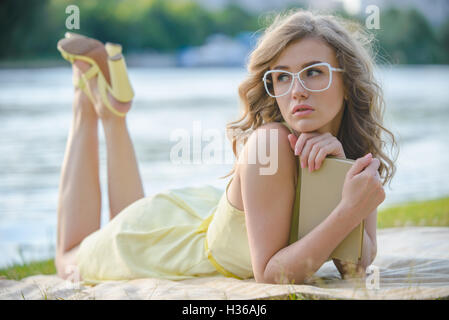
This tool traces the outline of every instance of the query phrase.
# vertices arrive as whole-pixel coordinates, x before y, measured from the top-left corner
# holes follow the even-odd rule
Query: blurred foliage
[[[214,22],[214,27],[213,32],[218,32],[233,36],[237,35],[239,32],[246,31],[255,31],[261,27],[258,22],[257,17],[258,16],[252,15],[241,8],[234,4],[232,4],[220,11],[212,13],[212,18]]]
[[[438,36],[439,36],[439,42],[441,45],[441,49],[440,49],[444,56],[444,58],[443,62],[445,63],[449,63],[449,20],[444,23]]]
[[[381,11],[380,20],[380,29],[373,32],[377,39],[379,46],[381,55],[387,60],[393,63],[424,64],[443,63],[449,63],[448,59],[449,51],[442,49],[440,40],[437,33],[443,33],[444,29],[434,30],[423,15],[414,9],[406,11],[401,11],[395,8]]]
[[[53,54],[52,50],[55,46],[55,31],[62,28],[56,26],[65,26],[64,22],[65,18],[64,14],[54,15],[51,11],[52,7],[49,6],[47,1],[43,0],[28,1],[24,0],[5,0],[0,2],[0,41],[4,44],[0,50],[0,58],[12,57],[16,58],[21,57],[33,57],[39,55]]]
[[[80,8],[80,30],[72,30],[104,41],[122,43],[125,49],[136,51],[149,49],[161,52],[173,52],[187,46],[194,46],[203,44],[208,36],[215,33],[222,33],[233,37],[243,31],[256,31],[266,27],[262,14],[257,15],[246,11],[234,3],[222,9],[214,11],[207,10],[192,0],[77,0],[1,0],[0,5],[0,40],[5,44],[0,51],[0,59],[16,60],[58,56],[55,43],[67,32],[65,22],[68,15],[65,10],[68,5],[75,4]],[[449,63],[449,20],[441,26],[433,28],[421,13],[413,9],[401,10],[392,8],[381,10],[380,22],[381,30],[372,30],[378,41],[379,62],[419,64]],[[364,25],[365,16],[349,17],[358,20]]]

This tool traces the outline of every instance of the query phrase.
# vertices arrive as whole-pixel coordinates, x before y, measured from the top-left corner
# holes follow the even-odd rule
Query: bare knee
[[[55,266],[57,271],[57,275],[62,278],[67,280],[76,281],[82,281],[76,259],[76,254],[79,249],[79,245],[65,252],[56,252],[55,261]]]

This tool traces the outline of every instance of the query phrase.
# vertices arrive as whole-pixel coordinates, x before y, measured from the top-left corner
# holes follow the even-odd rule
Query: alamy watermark
[[[379,290],[380,286],[380,276],[379,267],[372,265],[370,265],[366,270],[367,275],[365,281],[365,285],[366,289],[371,290]]]
[[[376,30],[380,29],[380,10],[378,6],[374,5],[368,5],[365,10],[365,13],[369,15],[365,18],[365,25],[367,29],[376,29]]]
[[[66,289],[70,289],[79,290],[81,286],[81,278],[79,268],[77,265],[67,265],[64,270],[67,275],[68,273],[68,277],[66,279]]]
[[[70,5],[66,7],[65,12],[65,13],[70,15],[66,18],[65,25],[67,29],[72,30],[74,29],[79,30],[80,28],[80,11],[78,6],[74,5]]]
[[[185,129],[175,129],[170,135],[170,141],[177,142],[171,147],[170,154],[170,162],[175,165],[186,164],[234,164],[234,156],[232,152],[228,153],[224,143],[229,143],[224,132],[217,129],[211,129],[203,130],[200,121],[193,121],[193,128],[192,133]],[[278,166],[278,129],[269,129],[267,130],[258,130],[255,132],[257,143],[248,145],[246,152],[246,157],[240,157],[236,160],[239,164],[246,160],[248,164],[260,164],[259,173],[262,175],[273,175],[277,172]],[[234,131],[230,130],[231,136],[235,136]],[[204,147],[203,142],[208,142]],[[236,152],[240,155],[240,149]]]

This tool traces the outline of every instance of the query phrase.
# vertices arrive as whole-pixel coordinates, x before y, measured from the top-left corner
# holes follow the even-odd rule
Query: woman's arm
[[[380,163],[378,159],[372,159],[369,155],[357,160],[348,172],[345,178],[341,201],[328,217],[303,238],[283,249],[271,258],[266,269],[265,278],[272,282],[278,283],[286,278],[290,282],[292,278],[295,283],[301,283],[315,272],[327,259],[330,254],[343,239],[364,219],[368,219],[368,229],[370,233],[364,239],[370,250],[366,250],[363,263],[368,264],[374,257],[374,247],[371,240],[374,235],[376,217],[373,213],[385,197],[382,185],[376,175]],[[279,266],[285,268],[279,275]]]
[[[254,275],[257,282],[282,283],[301,283],[324,263],[335,248],[361,220],[362,215],[358,203],[354,206],[341,202],[326,219],[306,236],[293,244],[288,245],[292,209],[294,202],[296,166],[296,159],[287,139],[288,131],[283,125],[274,123],[265,125],[257,129],[249,138],[242,153],[242,159],[239,158],[239,171],[241,183],[242,197],[245,210],[247,230]],[[260,175],[260,169],[266,167],[259,162],[260,157],[254,151],[258,145],[256,132],[264,129],[266,138],[270,136],[270,129],[276,129],[278,133],[275,143],[278,151],[274,157],[272,143],[267,139],[263,142],[268,158],[273,161],[277,159],[277,169],[275,173],[270,175]],[[354,194],[362,192],[363,188],[355,184],[348,192]],[[253,165],[248,160],[250,154],[255,161]],[[372,160],[367,158],[365,166]],[[365,186],[367,181],[361,181]]]
[[[313,132],[311,133],[303,133],[298,137],[292,134],[288,136],[291,147],[300,158],[301,164],[307,166],[312,170],[318,170],[324,159],[328,155],[332,155],[343,158],[346,158],[342,145],[338,139],[329,133],[321,134]],[[363,276],[366,269],[372,262],[376,256],[377,248],[376,234],[377,214],[377,208],[370,215],[367,219],[364,219],[365,223],[363,241],[362,258],[359,264],[347,263],[337,259],[333,259],[335,265],[343,277],[349,273],[360,272]],[[377,171],[375,176],[380,179]]]
[[[371,265],[375,258],[377,253],[377,238],[376,234],[377,222],[377,208],[364,220],[365,222],[364,234],[363,241],[362,258],[359,264],[355,265],[351,263],[347,263],[342,261],[338,259],[332,259],[335,265],[343,278],[344,278],[348,275],[350,276],[354,271],[359,276],[365,276],[366,268]]]
[[[241,191],[244,209],[250,251],[254,277],[257,282],[267,282],[265,278],[265,269],[268,262],[278,251],[288,245],[291,217],[295,196],[296,159],[288,144],[287,137],[289,130],[279,123],[268,123],[258,128],[248,139],[238,159],[238,172],[241,184]],[[260,170],[267,166],[260,161],[265,157],[269,158],[272,163],[276,162],[276,169],[274,174],[261,174]],[[276,140],[271,143],[269,136],[273,133],[277,133]]]
[[[349,234],[358,223],[357,219],[351,213],[349,209],[339,204],[326,219],[322,222],[304,237],[276,253],[270,260],[265,269],[264,278],[266,282],[275,283],[289,283],[300,284],[315,273],[320,268],[340,242]]]

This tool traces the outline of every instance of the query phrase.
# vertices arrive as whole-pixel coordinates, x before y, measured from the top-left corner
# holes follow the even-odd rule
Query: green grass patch
[[[411,202],[382,210],[378,212],[377,224],[378,228],[405,227],[403,226],[449,226],[449,197],[439,199],[417,202]]]
[[[6,277],[6,279],[19,280],[26,277],[34,275],[39,275],[43,274],[45,275],[56,274],[56,268],[54,263],[54,259],[49,259],[49,260],[33,262],[28,263],[24,264],[16,264],[4,269],[0,269],[0,278]]]
[[[444,226],[449,227],[449,196],[441,199],[406,203],[385,209],[378,212],[378,221],[377,225],[379,229],[384,228],[410,226]],[[8,279],[19,280],[26,277],[39,274],[56,274],[56,270],[53,259],[16,265],[0,270],[0,277],[4,277]],[[298,296],[293,296],[289,299],[301,299],[304,297]]]

